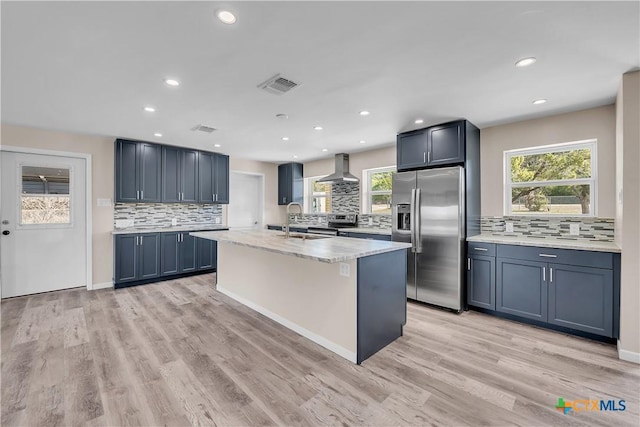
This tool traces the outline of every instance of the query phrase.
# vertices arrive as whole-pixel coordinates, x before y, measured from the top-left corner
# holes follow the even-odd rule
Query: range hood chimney
[[[349,155],[344,153],[340,153],[335,155],[335,169],[334,173],[318,180],[317,182],[330,183],[357,182],[359,182],[359,179],[353,175],[349,173]]]

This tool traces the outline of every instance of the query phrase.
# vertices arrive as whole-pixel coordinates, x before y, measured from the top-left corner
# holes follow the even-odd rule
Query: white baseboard
[[[621,345],[619,339],[617,343],[617,344],[619,359],[631,362],[638,364],[640,364],[640,353],[636,352],[632,352],[627,350],[624,350],[620,348]]]
[[[267,309],[252,302],[226,289],[218,283],[216,287],[217,290],[244,305],[280,324],[325,348],[354,363],[357,363],[357,354],[348,350],[341,346],[295,323],[272,312]]]
[[[108,288],[113,288],[113,283],[111,282],[105,282],[103,283],[95,283],[88,289],[91,290],[96,290]]]

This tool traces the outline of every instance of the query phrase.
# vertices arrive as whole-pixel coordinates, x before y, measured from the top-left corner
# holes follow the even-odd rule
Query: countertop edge
[[[578,240],[542,239],[537,240],[524,238],[525,239],[518,239],[517,236],[507,236],[483,234],[472,236],[467,238],[467,242],[477,242],[503,244],[522,246],[546,247],[551,248],[579,250],[599,252],[621,253],[621,249],[613,242],[608,242],[590,241],[582,242]]]
[[[147,228],[142,228],[114,229],[111,233],[112,235],[135,234],[153,233],[172,232],[186,232],[209,231],[226,231],[230,229],[228,227],[220,226],[222,227],[214,226],[186,226],[182,227],[169,227]]]

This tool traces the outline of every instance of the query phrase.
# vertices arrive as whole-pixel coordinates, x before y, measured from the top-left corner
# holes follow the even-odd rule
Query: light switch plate
[[[100,207],[108,207],[112,206],[112,203],[111,199],[107,198],[98,198],[97,201],[97,206]]]
[[[513,233],[514,231],[513,226],[513,222],[505,222],[505,231],[509,233]]]
[[[115,228],[124,228],[133,227],[134,225],[134,220],[130,219],[126,219],[122,220],[115,220]]]
[[[177,226],[178,222],[178,219],[176,218],[172,218],[171,223],[172,226]]]
[[[347,263],[340,263],[340,275],[345,277],[349,277],[350,275],[350,265]]]
[[[570,223],[570,227],[569,225],[570,231],[570,235],[579,235],[580,233],[580,224],[578,223]]]
[[[221,222],[221,218],[219,217],[214,217],[214,223],[216,224],[220,224]]]
[[[368,225],[371,226],[373,225],[373,219],[374,218],[370,217],[368,219]]]

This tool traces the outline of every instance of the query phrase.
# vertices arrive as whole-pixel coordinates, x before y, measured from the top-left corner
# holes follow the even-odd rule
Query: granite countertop
[[[255,248],[281,254],[288,255],[329,263],[335,263],[359,258],[372,255],[406,249],[412,246],[407,243],[393,242],[374,240],[355,239],[344,237],[330,237],[306,240],[295,238],[285,239],[280,231],[267,230],[251,231],[194,232],[190,234],[196,237],[205,238],[218,241]]]
[[[576,240],[553,238],[530,237],[517,235],[500,235],[485,233],[467,238],[467,242],[478,242],[506,244],[525,246],[533,246],[565,249],[586,250],[591,251],[620,253],[621,249],[613,242],[598,241],[582,239]]]
[[[390,235],[392,234],[390,228],[383,228],[361,227],[335,227],[342,231],[349,231],[353,232],[373,234]],[[290,224],[290,227],[293,228],[306,229],[310,227],[327,227],[327,223],[320,223],[316,224]],[[268,226],[275,226],[280,227],[284,224],[268,224]]]
[[[180,232],[184,231],[188,232],[193,231],[205,231],[228,230],[228,227],[218,224],[198,224],[196,225],[163,226],[155,227],[132,227],[119,229],[115,229],[112,233],[113,235],[126,234],[152,233],[159,232]]]

